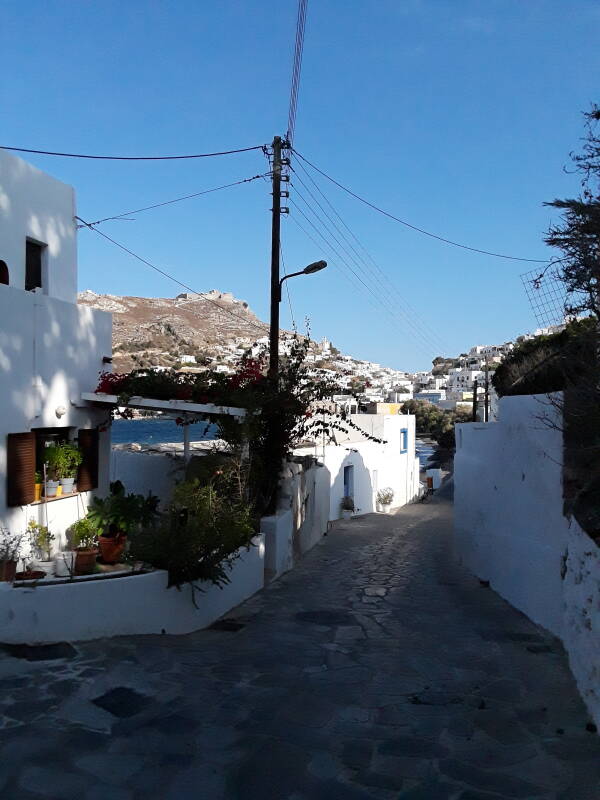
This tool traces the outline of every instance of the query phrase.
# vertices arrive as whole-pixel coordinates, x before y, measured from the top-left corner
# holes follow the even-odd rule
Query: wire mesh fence
[[[548,327],[562,324],[565,319],[566,291],[564,284],[560,278],[558,267],[552,267],[542,271],[534,270],[521,274],[521,279],[530,305],[537,323],[540,328]]]

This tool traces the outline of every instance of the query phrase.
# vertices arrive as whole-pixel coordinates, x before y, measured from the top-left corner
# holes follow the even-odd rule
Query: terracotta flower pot
[[[15,578],[17,580],[39,580],[45,578],[47,574],[42,570],[38,570],[30,569],[20,572],[16,573]]]
[[[76,549],[75,571],[75,575],[88,575],[93,573],[95,568],[98,551],[95,549]]]
[[[114,536],[109,537],[102,535],[98,539],[101,557],[103,562],[107,564],[113,564],[118,563],[124,552],[127,541],[127,536],[123,533],[119,533]]]
[[[0,561],[0,581],[13,583],[15,579],[17,565],[17,561]]]

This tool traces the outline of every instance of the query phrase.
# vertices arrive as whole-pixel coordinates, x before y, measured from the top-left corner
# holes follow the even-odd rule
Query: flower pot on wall
[[[69,494],[73,493],[74,489],[75,478],[60,478],[60,484],[62,488],[62,494]]]
[[[14,582],[16,573],[17,563],[16,561],[8,560],[2,560],[0,563],[0,581],[5,582]]]
[[[54,559],[55,565],[55,574],[60,577],[68,577],[74,574],[75,567],[76,551],[64,551],[57,554]]]
[[[118,563],[122,556],[127,542],[127,535],[118,532],[115,536],[109,536],[101,535],[98,540],[102,561],[107,564],[114,564]]]
[[[44,572],[46,576],[51,576],[54,574],[55,564],[55,560],[53,559],[46,561],[35,559],[33,562],[34,569],[39,570]]]
[[[351,519],[353,512],[350,510],[342,509],[341,513],[342,517],[342,519],[347,520]]]
[[[59,481],[49,480],[46,483],[45,493],[46,497],[56,497],[58,489],[60,485]]]
[[[38,502],[41,501],[42,495],[43,483],[35,483],[34,486],[34,502]]]
[[[75,575],[88,575],[93,573],[95,569],[98,552],[95,548],[79,548],[76,550],[75,571]]]

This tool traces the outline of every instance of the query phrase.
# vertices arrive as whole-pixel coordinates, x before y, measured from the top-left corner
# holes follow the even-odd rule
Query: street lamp
[[[311,263],[302,270],[286,275],[279,280],[275,296],[272,295],[271,304],[269,362],[269,374],[273,379],[277,376],[279,364],[279,305],[281,301],[282,293],[282,285],[285,280],[300,275],[309,275],[320,271],[327,267],[327,262],[322,260]]]

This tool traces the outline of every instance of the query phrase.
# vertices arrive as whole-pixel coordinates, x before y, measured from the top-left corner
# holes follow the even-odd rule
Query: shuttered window
[[[8,434],[7,441],[7,506],[11,507],[29,504],[34,501],[35,495],[34,483],[35,477],[36,439],[34,432]]]
[[[83,460],[79,468],[77,479],[77,491],[89,491],[98,487],[98,449],[99,435],[97,429],[79,429],[78,434],[78,444],[83,457]]]

